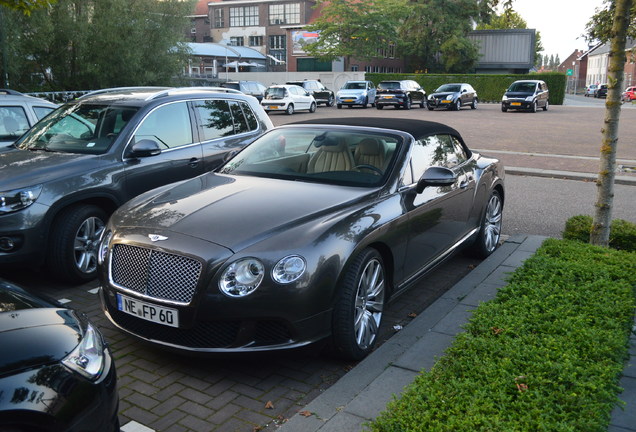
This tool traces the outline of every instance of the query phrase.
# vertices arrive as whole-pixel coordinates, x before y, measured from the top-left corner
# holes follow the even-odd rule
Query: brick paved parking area
[[[119,383],[120,407],[120,421],[124,432],[171,431],[211,431],[236,432],[275,431],[280,424],[297,412],[351,369],[355,364],[342,361],[329,353],[328,349],[316,347],[285,353],[195,358],[160,350],[138,341],[116,330],[104,316],[98,300],[98,282],[93,282],[79,287],[67,287],[49,280],[46,274],[17,271],[5,272],[1,276],[20,285],[40,291],[87,314],[104,334],[114,353]],[[380,344],[405,325],[478,264],[477,260],[458,254],[436,269],[418,285],[391,303],[386,312]]]

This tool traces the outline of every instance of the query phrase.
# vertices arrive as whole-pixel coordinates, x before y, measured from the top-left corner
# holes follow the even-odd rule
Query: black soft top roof
[[[418,139],[423,136],[446,133],[460,137],[462,136],[454,129],[446,125],[440,123],[422,120],[408,119],[380,118],[325,118],[321,119],[315,119],[292,123],[295,124],[314,124],[337,125],[367,127],[371,127],[398,130],[411,134],[414,138]]]

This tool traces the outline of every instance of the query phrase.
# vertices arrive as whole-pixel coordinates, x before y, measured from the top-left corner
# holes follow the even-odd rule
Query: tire
[[[481,258],[485,258],[494,252],[498,245],[500,239],[502,222],[503,203],[499,191],[493,190],[486,205],[479,232],[473,244],[469,247],[468,252],[472,255]]]
[[[503,112],[507,112],[507,108],[503,105],[502,104],[501,111]]]
[[[293,104],[290,103],[286,109],[286,111],[285,109],[286,114],[291,115],[294,113],[294,108]]]
[[[411,108],[412,102],[410,97],[407,97],[403,107],[406,110],[410,110]]]
[[[73,283],[85,283],[95,278],[97,269],[97,254],[100,238],[107,220],[107,214],[97,206],[80,204],[62,210],[57,216],[53,224],[49,243],[47,264],[51,273],[59,279]]]
[[[427,102],[425,98],[420,102],[420,108],[422,108],[422,109],[426,107],[427,107],[428,103],[427,105]]]
[[[314,113],[316,110],[316,103],[314,103],[312,102],[310,106],[309,111],[310,113]]]
[[[547,100],[543,108],[543,111],[547,111],[549,107],[549,103]]]
[[[364,101],[363,102],[362,108],[365,109],[367,108],[368,104],[368,97],[365,97]]]
[[[433,111],[434,109],[434,107],[429,105],[427,107],[429,111]]]
[[[329,96],[328,100],[325,105],[329,107],[333,107],[335,103],[335,99],[333,95],[332,95],[330,96]]]
[[[338,293],[333,315],[332,326],[333,344],[336,351],[340,356],[349,360],[360,360],[368,355],[375,345],[382,321],[384,306],[387,296],[386,277],[382,258],[377,250],[371,248],[367,248],[354,258],[346,270],[343,278],[338,287]]]
[[[342,109],[342,104],[337,104],[337,109]]]
[[[376,103],[376,108],[379,110],[383,109],[383,105],[377,105]]]
[[[453,107],[455,111],[459,111],[461,108],[461,100],[458,98],[456,102]]]
[[[532,104],[531,109],[530,107],[530,111],[533,113],[536,113],[537,111],[537,104],[536,99]]]
[[[472,101],[471,105],[471,109],[477,109],[478,103],[477,97],[476,99],[475,97]]]

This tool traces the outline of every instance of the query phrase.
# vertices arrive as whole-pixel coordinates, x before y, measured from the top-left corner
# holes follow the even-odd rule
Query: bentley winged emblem
[[[167,240],[168,238],[168,237],[156,234],[148,234],[149,239],[153,242]]]

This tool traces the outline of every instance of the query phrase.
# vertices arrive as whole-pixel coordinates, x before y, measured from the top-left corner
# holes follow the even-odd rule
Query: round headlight
[[[109,248],[109,244],[111,240],[113,235],[112,231],[108,230],[103,236],[100,242],[98,252],[98,260],[99,264],[103,264],[106,260],[108,254]]]
[[[219,283],[220,290],[225,294],[232,297],[242,297],[250,294],[257,289],[263,279],[264,273],[264,266],[260,261],[254,258],[246,258],[234,262],[228,266],[222,274]]]
[[[288,256],[280,260],[273,269],[272,273],[272,277],[277,283],[285,284],[293,282],[300,278],[306,269],[306,262],[301,256],[293,255],[292,256]]]

